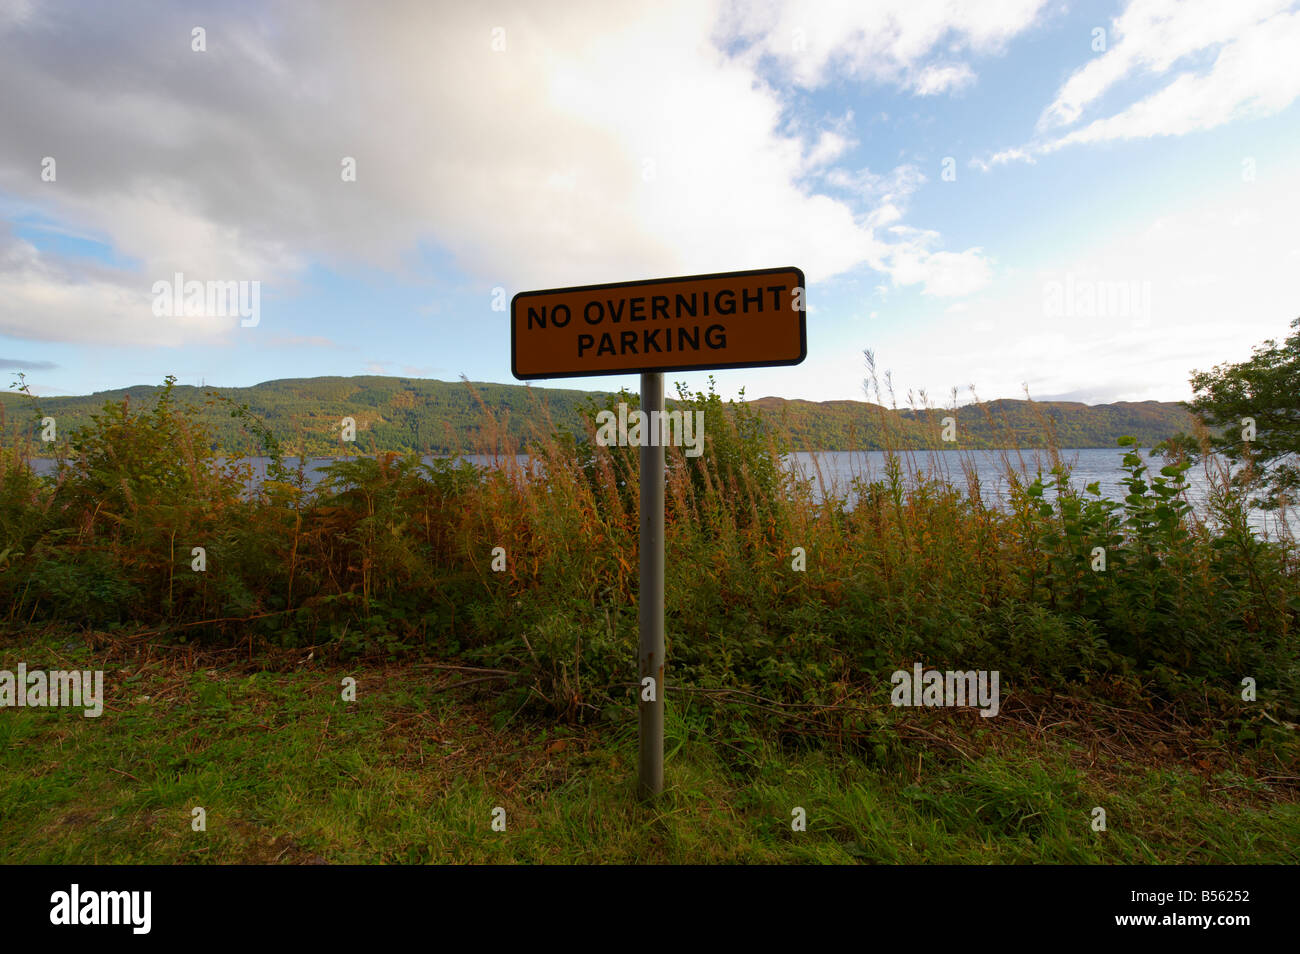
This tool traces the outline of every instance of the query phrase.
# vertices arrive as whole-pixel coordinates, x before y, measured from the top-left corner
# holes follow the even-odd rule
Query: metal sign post
[[[661,793],[663,786],[664,704],[665,643],[664,632],[665,449],[658,440],[640,447],[639,635],[639,745],[638,794],[643,800],[653,798]],[[641,373],[641,410],[647,414],[664,411],[664,376],[662,372]]]

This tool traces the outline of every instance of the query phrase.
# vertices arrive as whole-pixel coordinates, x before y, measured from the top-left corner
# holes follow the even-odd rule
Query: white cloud
[[[805,165],[810,168],[820,167],[834,161],[855,144],[849,139],[834,131],[827,130],[822,132],[821,136],[805,161]]]
[[[923,293],[940,297],[950,297],[967,295],[987,285],[991,279],[991,264],[978,247],[959,253],[950,252],[914,253],[909,251],[896,253],[894,260],[895,271],[903,273],[897,280],[899,284],[911,284],[920,280],[924,285]]]
[[[887,230],[899,239],[889,250],[886,261],[879,269],[890,274],[896,286],[922,284],[924,294],[940,297],[956,297],[969,294],[987,285],[992,280],[992,263],[980,248],[972,248],[960,253],[932,250],[938,239],[938,233],[896,225]]]
[[[342,347],[336,341],[324,336],[304,336],[298,335],[278,336],[272,335],[267,338],[267,345],[273,347],[300,348],[337,348]]]
[[[238,330],[238,318],[155,317],[151,282],[119,269],[85,266],[39,252],[29,241],[0,233],[0,334],[18,338],[103,345],[131,344],[139,341],[144,328],[151,344],[174,347],[189,342],[214,344]]]
[[[1091,400],[1179,400],[1188,398],[1190,370],[1248,358],[1252,346],[1270,337],[1285,338],[1290,321],[1300,314],[1300,241],[1294,227],[1300,216],[1300,195],[1291,185],[1286,171],[1248,183],[1236,183],[1219,194],[1201,196],[1193,207],[1171,210],[1151,220],[1106,235],[1093,246],[1067,259],[1047,260],[1042,270],[989,288],[964,311],[941,318],[927,330],[923,345],[900,335],[889,351],[881,349],[881,365],[893,368],[896,380],[941,393],[953,384],[976,383],[983,395],[1016,396],[1025,381],[1035,396],[1073,395]],[[1098,301],[1122,284],[1135,290],[1126,309],[1123,294],[1109,300],[1119,302],[1121,314],[1049,314],[1050,283],[1092,286]],[[1141,287],[1149,289],[1149,311],[1141,306]],[[904,342],[916,349],[902,353]]]
[[[752,2],[737,0],[724,11],[721,33],[748,41],[747,57],[768,57],[798,86],[818,88],[832,75],[866,82],[892,84],[924,96],[960,87],[974,79],[968,64],[959,61],[936,65],[928,61],[939,50],[949,57],[962,53],[985,55],[999,52],[1008,40],[1032,26],[1045,4],[1045,0],[1006,0],[994,4],[953,2],[949,0],[805,0],[793,3]]]
[[[26,91],[6,104],[7,133],[0,140],[0,191],[35,206],[60,225],[104,235],[117,256],[139,263],[134,269],[94,269],[49,259],[28,245],[6,273],[0,327],[14,337],[168,345],[216,331],[162,326],[139,306],[139,291],[177,271],[201,280],[260,280],[265,292],[281,292],[315,262],[334,269],[373,268],[416,280],[410,252],[425,243],[447,250],[469,278],[512,289],[797,263],[813,283],[866,264],[939,295],[988,274],[978,249],[944,252],[932,231],[923,242],[877,231],[901,221],[906,195],[924,179],[910,167],[858,181],[862,194],[845,199],[820,194],[805,184],[852,148],[847,115],[809,147],[784,124],[787,101],[761,79],[754,51],[729,56],[714,44],[720,22],[715,4],[650,0],[614,5],[598,0],[555,5],[542,17],[521,0],[485,16],[470,6],[434,6],[412,0],[372,8],[328,3],[321,15],[294,7],[268,7],[251,18],[224,8],[207,16],[208,53],[189,50],[189,13],[132,6],[69,30],[46,30],[41,7],[0,33],[0,87]],[[1021,0],[985,10],[909,0],[866,11],[857,4],[788,5],[775,11],[774,31],[795,20],[816,26],[822,68],[844,58],[866,70],[882,50],[894,81],[933,92],[966,81],[954,52],[988,53],[1031,21],[1042,0]],[[60,161],[58,183],[41,183],[32,170],[37,143]],[[758,50],[777,50],[780,37],[747,29]],[[341,181],[342,157],[356,158],[356,182]],[[491,50],[491,28],[505,27],[506,51]],[[946,65],[926,73],[940,46]]]
[[[973,158],[970,165],[986,172],[998,165],[1018,161],[1034,163],[1035,157],[1077,144],[1184,134],[1212,129],[1234,121],[1274,115],[1300,98],[1300,16],[1296,0],[1132,0],[1111,25],[1112,46],[1072,73],[1039,117],[1036,140],[1021,147],[1005,149],[987,159]],[[1118,97],[1123,85],[1154,78],[1162,83],[1156,91],[1070,132],[1063,132],[1108,97]]]
[[[32,18],[35,9],[33,0],[6,0],[0,7],[0,30],[13,25],[21,24]]]
[[[917,76],[912,86],[917,95],[926,96],[962,89],[972,84],[975,80],[975,74],[965,63],[952,66],[930,66],[923,68]]]
[[[1215,127],[1234,120],[1277,113],[1300,95],[1300,12],[1294,12],[1295,0],[1235,0],[1231,4],[1212,0],[1133,0],[1112,26],[1119,42],[1070,76],[1039,120],[1040,131],[1071,125],[1121,81],[1149,75],[1163,76],[1192,56],[1214,54],[1213,62],[1203,71],[1188,69],[1170,77],[1160,89],[1112,115],[1042,145],[1043,152],[1075,143],[1181,134]]]
[[[928,180],[916,165],[904,164],[895,168],[888,174],[873,173],[868,167],[854,172],[838,167],[826,171],[822,179],[826,185],[849,191],[862,200],[874,203],[889,204],[905,200]]]
[[[1210,129],[1235,120],[1273,115],[1300,98],[1300,12],[1275,17],[1245,30],[1220,50],[1211,69],[1203,74],[1181,73],[1165,87],[1111,117],[1099,119],[1047,145],[1050,150],[1072,144],[1181,134]]]
[[[970,163],[974,167],[986,172],[995,166],[1009,163],[1015,161],[1023,161],[1033,165],[1036,161],[1032,154],[1024,149],[1016,148],[1011,148],[994,153],[988,160],[982,160],[978,158],[973,158]]]

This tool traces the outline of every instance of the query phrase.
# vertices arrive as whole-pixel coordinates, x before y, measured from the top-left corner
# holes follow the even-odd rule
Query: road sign
[[[511,307],[512,373],[521,380],[561,377],[792,365],[806,358],[805,281],[801,269],[788,267],[524,292],[514,295]]]
[[[789,267],[526,292],[514,295],[511,308],[512,373],[521,379],[640,373],[642,411],[664,414],[664,371],[795,365],[807,356],[805,281],[801,269]],[[638,793],[647,800],[659,795],[663,787],[664,688],[664,446],[655,440],[641,445],[639,459],[640,496],[638,702],[639,738]]]

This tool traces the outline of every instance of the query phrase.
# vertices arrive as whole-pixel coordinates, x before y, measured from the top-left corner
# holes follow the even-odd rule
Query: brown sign
[[[530,379],[676,370],[717,369],[800,364],[806,356],[805,279],[800,268],[780,268],[525,292],[514,295],[511,308],[512,372],[517,379]]]

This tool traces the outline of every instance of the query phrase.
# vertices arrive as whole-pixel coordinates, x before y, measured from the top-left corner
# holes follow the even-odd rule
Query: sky
[[[1300,302],[1300,3],[1288,0],[1067,2],[926,0],[426,2],[0,2],[0,377],[57,396],[163,381],[231,387],[290,377],[367,374],[512,383],[508,305],[517,291],[794,265],[807,275],[808,358],[799,366],[666,374],[668,384],[703,390],[711,373],[722,396],[863,400],[866,349],[906,402],[1012,398],[1097,402],[1190,399],[1190,371],[1249,357],[1254,344],[1287,336]],[[186,314],[158,290],[180,274],[185,281],[246,283],[248,315]],[[636,375],[534,381],[534,386],[636,390]]]

